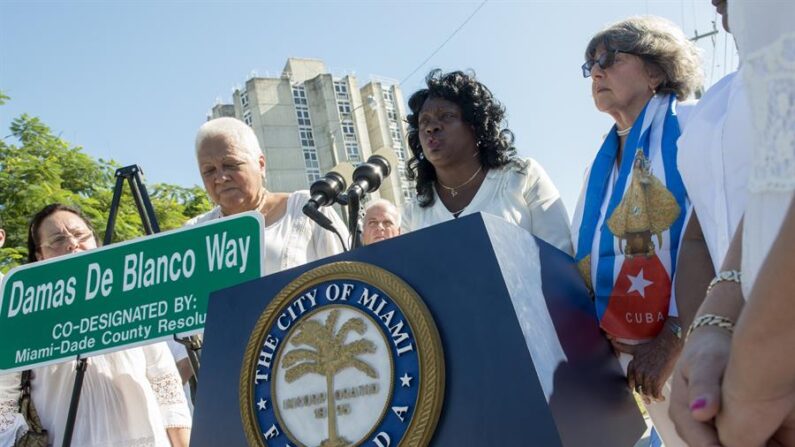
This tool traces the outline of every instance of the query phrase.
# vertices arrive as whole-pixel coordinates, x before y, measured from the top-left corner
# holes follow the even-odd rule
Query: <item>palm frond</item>
[[[315,320],[306,320],[297,328],[298,332],[295,337],[291,340],[291,345],[298,346],[303,344],[315,347],[315,348],[319,349],[321,344],[328,343],[327,340],[333,336],[327,332],[325,327]]]
[[[319,358],[319,354],[315,351],[307,349],[301,348],[296,348],[286,353],[282,359],[282,367],[288,368],[299,362],[304,361],[311,361],[318,362]]]
[[[328,332],[329,336],[333,336],[338,318],[340,313],[339,309],[333,309],[328,315],[325,323],[325,327]]]
[[[376,352],[376,345],[372,341],[364,339],[360,339],[343,346],[341,350],[342,355],[353,357],[366,353],[372,353]]]
[[[347,363],[346,367],[353,367],[364,373],[368,376],[372,378],[378,378],[378,372],[368,364],[361,360],[355,358],[351,358]]]
[[[291,383],[307,374],[313,374],[324,375],[323,371],[318,364],[312,363],[302,363],[297,365],[286,371],[285,376],[285,380],[289,383]]]
[[[341,345],[344,343],[346,337],[349,332],[353,331],[361,335],[365,332],[367,328],[364,322],[361,318],[351,318],[344,323],[337,334],[336,338],[336,342]]]

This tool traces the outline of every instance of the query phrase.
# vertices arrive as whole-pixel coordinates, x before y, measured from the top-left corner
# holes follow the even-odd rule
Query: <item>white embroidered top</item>
[[[459,217],[479,212],[491,214],[502,218],[523,228],[568,254],[572,255],[568,215],[556,188],[540,164],[530,158],[524,160],[518,159],[503,167],[489,170],[483,182],[469,205],[460,213]],[[422,208],[415,202],[406,205],[403,211],[402,232],[408,232],[451,220],[455,217],[438,198],[437,193],[434,189],[434,203],[430,206]]]
[[[748,297],[759,270],[778,233],[792,201],[795,188],[795,19],[795,2],[788,1],[732,0],[729,4],[730,25],[736,39],[744,68],[743,79],[748,92],[753,127],[752,162],[748,187],[749,195],[744,224],[742,255],[743,293]]]
[[[83,447],[136,447],[141,446],[170,447],[166,428],[191,428],[191,418],[173,357],[163,342],[88,358],[86,371],[71,444]],[[75,361],[34,368],[31,386],[32,399],[44,427],[49,433],[49,445],[61,445],[72,394],[75,374]],[[0,376],[0,446],[9,446],[28,429],[18,409],[21,373],[13,373]]]

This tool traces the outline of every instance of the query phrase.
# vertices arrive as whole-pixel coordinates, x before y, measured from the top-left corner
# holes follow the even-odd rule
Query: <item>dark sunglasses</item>
[[[589,59],[581,66],[584,79],[591,76],[591,72],[593,67],[598,64],[601,69],[604,70],[610,67],[615,63],[616,55],[619,53],[633,54],[628,52],[617,50],[608,50],[603,53],[598,59]]]

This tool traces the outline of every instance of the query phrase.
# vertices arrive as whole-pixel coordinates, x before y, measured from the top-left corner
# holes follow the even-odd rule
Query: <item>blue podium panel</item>
[[[533,237],[525,233],[515,233],[506,229],[504,220],[484,215],[485,225],[503,273],[503,278],[515,305],[518,322],[523,330],[535,369],[564,446],[634,446],[646,428],[620,367],[598,325],[592,301],[571,257],[536,237],[534,244],[527,240]],[[544,297],[525,297],[538,291],[531,282],[540,275]],[[517,262],[523,256],[526,263]],[[532,259],[541,259],[540,264]]]
[[[505,446],[632,446],[644,431],[644,424],[606,340],[599,332],[593,306],[570,257],[499,218],[476,214],[269,276],[214,293],[210,299],[191,446],[240,446],[248,444],[241,417],[240,381],[246,347],[257,320],[273,298],[301,274],[322,265],[339,261],[356,261],[378,266],[401,278],[422,297],[436,323],[444,350],[445,374],[444,403],[431,445],[452,446],[500,445]]]

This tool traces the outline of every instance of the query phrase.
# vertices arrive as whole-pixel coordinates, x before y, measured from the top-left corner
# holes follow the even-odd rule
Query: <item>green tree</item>
[[[0,250],[0,271],[6,271],[24,262],[27,256],[27,226],[32,215],[49,203],[60,202],[80,208],[91,221],[101,240],[103,238],[115,183],[114,173],[119,166],[113,161],[97,160],[83,152],[81,147],[72,145],[56,135],[38,118],[23,114],[12,121],[9,136],[0,141],[0,223],[7,233],[6,245]],[[168,184],[155,184],[147,187],[162,231],[182,226],[186,220],[210,209],[211,205],[203,189],[196,187],[187,188]],[[145,234],[129,189],[125,186],[114,232],[114,241],[126,240]],[[9,98],[0,92],[0,106]]]
[[[376,345],[371,340],[361,339],[345,344],[348,333],[355,332],[361,335],[368,329],[361,318],[352,318],[346,321],[335,335],[335,331],[340,312],[338,308],[329,312],[324,325],[313,319],[302,322],[291,342],[295,346],[307,345],[315,349],[296,348],[286,353],[282,361],[283,368],[288,368],[285,374],[285,380],[290,383],[308,374],[317,374],[325,377],[327,388],[328,438],[321,443],[321,447],[337,447],[351,445],[350,441],[338,435],[334,383],[334,377],[344,369],[355,368],[372,378],[378,378],[377,371],[368,364],[356,357],[362,354],[376,352]]]

